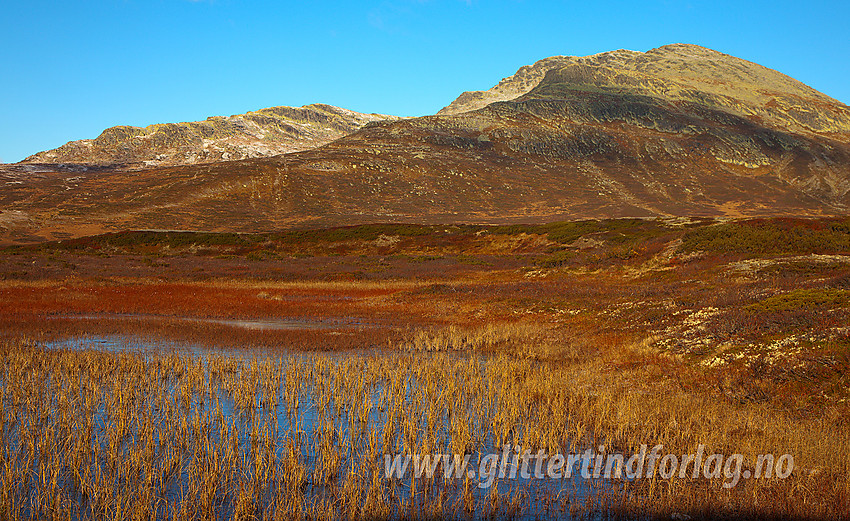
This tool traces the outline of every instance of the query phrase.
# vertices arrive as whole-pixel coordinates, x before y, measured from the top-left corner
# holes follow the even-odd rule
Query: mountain
[[[156,166],[193,164],[271,156],[314,148],[344,136],[369,123],[401,118],[378,114],[365,114],[324,104],[313,104],[300,107],[279,106],[227,117],[214,116],[202,121],[151,125],[147,127],[117,126],[105,130],[97,138],[72,141],[56,149],[37,153],[25,159],[22,163],[65,163],[138,166]]]
[[[489,102],[488,95],[460,97],[439,115],[374,123],[318,148],[274,157],[133,171],[109,168],[76,172],[70,165],[43,172],[16,170],[1,171],[0,224],[6,241],[25,242],[127,228],[253,231],[295,226],[325,226],[369,222],[535,222],[578,218],[700,216],[844,215],[850,204],[850,108],[782,74],[750,62],[696,45],[673,44],[643,53],[619,50],[586,57],[556,57],[541,61],[488,91],[505,98],[540,80],[513,99]]]
[[[823,133],[850,131],[850,113],[847,106],[788,76],[754,63],[696,45],[674,44],[643,52],[619,50],[583,57],[559,56],[542,59],[532,65],[522,67],[513,75],[504,79],[487,91],[464,92],[448,106],[440,110],[437,114],[456,114],[479,109],[494,102],[515,100],[536,90],[532,97],[563,98],[562,94],[576,90],[649,96],[674,103],[687,102],[720,108],[760,123],[761,117],[774,127]]]

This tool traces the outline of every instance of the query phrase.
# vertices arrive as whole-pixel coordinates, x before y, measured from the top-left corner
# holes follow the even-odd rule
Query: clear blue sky
[[[365,112],[411,115],[432,114],[465,90],[486,89],[524,65],[553,54],[584,55],[620,48],[643,51],[676,41],[703,45],[782,71],[841,101],[850,103],[850,7],[847,1],[645,1],[635,2],[483,0],[398,0],[349,2],[198,0],[145,0],[11,1],[0,2],[0,160],[10,163],[73,139],[94,138],[106,127],[123,124],[143,126],[159,122],[198,120],[211,115],[229,115],[270,106],[323,102]]]

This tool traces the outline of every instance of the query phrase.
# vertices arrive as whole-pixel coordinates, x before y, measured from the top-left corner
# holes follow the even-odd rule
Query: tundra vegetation
[[[564,517],[845,519],[850,514],[848,368],[850,364],[850,220],[826,218],[717,221],[707,219],[586,221],[516,226],[453,226],[381,225],[255,234],[130,231],[2,250],[0,261],[0,519],[159,519],[560,518]],[[702,443],[706,453],[744,454],[742,469],[754,471],[758,454],[793,454],[795,467],[788,479],[747,479],[725,489],[724,480],[690,476],[633,480],[500,481],[484,490],[473,479],[386,478],[383,454],[466,453],[478,458],[507,444],[547,453],[574,452],[601,445],[626,455],[662,443],[665,454],[693,454]],[[97,349],[103,338],[125,338],[127,349]]]

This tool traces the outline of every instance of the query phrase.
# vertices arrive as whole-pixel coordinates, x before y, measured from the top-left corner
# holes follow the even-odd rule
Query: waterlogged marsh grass
[[[384,454],[477,453],[511,442],[536,447],[570,447],[567,431],[537,428],[543,411],[521,409],[509,403],[513,371],[530,369],[515,364],[446,355],[294,356],[237,359],[207,352],[204,356],[125,351],[78,350],[16,345],[3,348],[2,410],[3,474],[0,479],[4,518],[206,519],[211,518],[405,518],[425,512],[436,517],[463,517],[474,512],[525,517],[561,513],[585,502],[589,485],[577,482],[505,482],[495,486],[499,494],[483,492],[473,479],[390,479],[385,476]]]
[[[214,351],[164,353],[129,343],[108,353],[83,340],[67,350],[56,343],[49,349],[20,342],[0,346],[0,412],[2,441],[0,491],[3,518],[82,519],[254,519],[469,518],[522,519],[581,517],[650,518],[679,512],[723,514],[732,517],[806,517],[846,514],[847,484],[839,478],[848,470],[849,437],[826,420],[790,423],[769,409],[752,404],[738,408],[664,387],[639,385],[640,371],[623,369],[613,374],[602,364],[546,364],[513,356],[483,356],[462,351],[449,353],[391,352],[234,356]],[[756,454],[793,453],[799,469],[790,478],[742,481],[732,489],[723,488],[723,480],[656,478],[638,481],[498,480],[492,488],[480,488],[476,479],[411,478],[391,479],[384,476],[384,454],[472,454],[473,460],[509,444],[536,451],[570,453],[605,444],[610,450],[630,454],[642,444],[663,444],[667,453],[689,454],[701,443],[713,452],[745,454],[745,468],[752,469]],[[409,350],[463,337],[473,352],[476,340],[500,333],[445,331],[426,342],[421,334]]]

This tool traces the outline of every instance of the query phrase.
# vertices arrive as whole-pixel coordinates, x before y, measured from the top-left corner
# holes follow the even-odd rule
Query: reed
[[[674,386],[646,380],[646,369],[638,365],[611,371],[610,359],[592,358],[576,363],[541,363],[539,358],[509,354],[480,356],[474,346],[530,342],[540,333],[533,327],[506,326],[506,330],[437,333],[435,342],[463,337],[461,353],[395,351],[361,356],[329,357],[320,354],[240,359],[211,355],[201,358],[159,353],[116,353],[48,349],[21,339],[0,345],[0,517],[58,519],[300,519],[458,517],[481,511],[498,518],[525,515],[548,517],[572,514],[627,516],[751,512],[782,517],[847,517],[850,438],[837,417],[800,418],[764,404],[724,402]],[[383,477],[383,454],[469,454],[475,464],[488,452],[497,452],[507,443],[535,453],[573,452],[600,445],[629,454],[643,444],[663,444],[666,453],[692,454],[701,443],[711,452],[745,454],[744,468],[753,469],[755,455],[793,453],[799,469],[787,480],[749,480],[728,491],[714,480],[680,478],[601,483],[500,480],[490,490],[480,490],[474,480],[422,476],[395,480]]]

